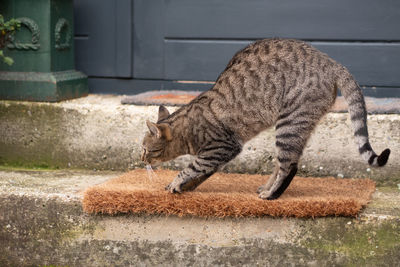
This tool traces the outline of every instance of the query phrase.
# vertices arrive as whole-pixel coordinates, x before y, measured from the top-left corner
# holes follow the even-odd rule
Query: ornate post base
[[[0,99],[15,100],[37,101],[54,102],[62,100],[75,98],[87,95],[87,76],[80,72],[73,70],[66,71],[54,72],[49,73],[31,72],[6,72],[0,71]]]

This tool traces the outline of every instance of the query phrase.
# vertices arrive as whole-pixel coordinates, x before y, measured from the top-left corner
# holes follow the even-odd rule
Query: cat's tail
[[[373,150],[369,142],[367,123],[367,114],[365,102],[360,87],[350,73],[343,66],[343,68],[338,76],[337,85],[348,104],[348,110],[350,114],[351,122],[356,142],[358,146],[361,157],[372,166],[383,166],[387,163],[390,153],[390,149],[386,149],[378,156]]]

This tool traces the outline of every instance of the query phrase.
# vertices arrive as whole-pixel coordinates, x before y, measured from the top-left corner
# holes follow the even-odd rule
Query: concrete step
[[[396,187],[378,187],[371,202],[358,218],[332,217],[312,219],[280,218],[263,217],[259,218],[228,218],[222,219],[152,215],[126,215],[110,216],[85,214],[81,208],[82,191],[89,186],[100,183],[110,178],[117,176],[120,172],[58,170],[54,171],[28,171],[2,170],[0,174],[0,266],[199,266],[212,265],[235,266],[384,266],[400,266],[400,190]]]
[[[141,141],[147,129],[145,119],[156,120],[157,106],[120,105],[121,96],[91,95],[87,97],[59,103],[41,103],[10,101],[0,101],[0,165],[48,168],[79,168],[103,170],[123,170],[143,166],[140,160]],[[382,185],[397,185],[400,181],[400,114],[381,114],[369,115],[368,122],[371,145],[379,153],[388,146],[392,151],[388,164],[383,168],[371,168],[361,160],[354,142],[348,113],[329,113],[320,123],[309,141],[299,165],[299,174],[305,176],[366,177],[373,179]],[[246,144],[241,154],[224,168],[226,172],[271,173],[275,164],[274,130],[270,129],[262,133]],[[184,156],[163,165],[172,168],[181,168],[190,161],[190,157]],[[177,107],[169,107],[171,112]]]

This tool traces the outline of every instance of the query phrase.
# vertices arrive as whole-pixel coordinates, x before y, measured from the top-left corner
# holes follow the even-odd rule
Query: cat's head
[[[157,123],[154,123],[147,120],[146,123],[149,130],[144,137],[142,145],[142,149],[141,160],[148,164],[155,164],[170,160],[169,155],[166,151],[167,144],[172,141],[172,135],[170,125],[161,121],[167,118],[170,114],[164,106],[160,106],[159,110]]]

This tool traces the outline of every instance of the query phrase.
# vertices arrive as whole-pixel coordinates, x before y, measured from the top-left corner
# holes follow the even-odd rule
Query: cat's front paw
[[[195,189],[199,184],[197,180],[192,179],[188,179],[184,180],[175,179],[175,180],[165,187],[165,191],[166,190],[172,193],[181,193],[185,191],[191,191]]]
[[[181,183],[174,180],[174,181],[170,183],[170,184],[165,187],[165,190],[170,192],[171,193],[181,193],[182,191],[181,187]]]

